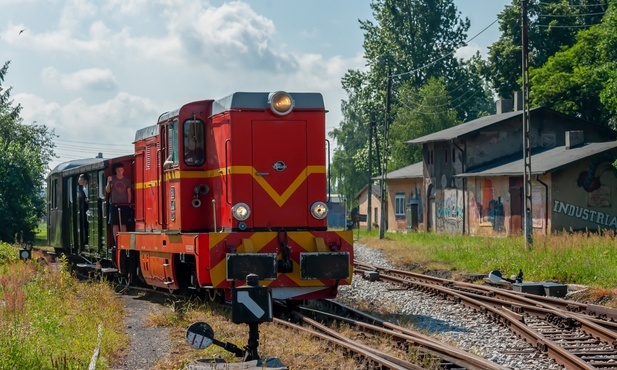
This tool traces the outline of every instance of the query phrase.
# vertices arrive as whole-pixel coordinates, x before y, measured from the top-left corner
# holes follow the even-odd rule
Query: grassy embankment
[[[97,369],[108,368],[108,359],[128,341],[122,323],[123,307],[115,298],[112,288],[103,282],[81,283],[71,275],[64,263],[58,268],[51,268],[47,265],[36,261],[37,255],[31,260],[26,262],[18,260],[18,247],[0,242],[0,334],[0,369],[87,369],[96,347],[100,345],[100,353],[97,363]],[[38,235],[41,239],[36,244],[44,244],[45,232]],[[99,326],[101,331],[99,344]]]
[[[553,281],[561,283],[580,284],[603,289],[617,288],[617,242],[615,234],[607,233],[603,235],[576,233],[567,233],[549,236],[534,235],[532,247],[526,249],[523,237],[495,238],[468,236],[455,236],[427,233],[387,233],[385,239],[379,240],[377,230],[370,233],[360,232],[359,243],[384,251],[385,256],[397,267],[422,271],[446,269],[461,273],[487,273],[492,270],[498,269],[506,276],[516,274],[522,268],[525,281]]]

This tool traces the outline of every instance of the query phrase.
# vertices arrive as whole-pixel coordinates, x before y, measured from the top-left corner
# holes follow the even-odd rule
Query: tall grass
[[[114,298],[112,289],[106,283],[96,282],[87,284],[78,282],[70,273],[65,264],[61,263],[59,269],[34,261],[17,261],[10,263],[0,263],[0,334],[0,369],[87,369],[97,343],[98,325],[102,324],[103,332],[97,369],[109,367],[108,358],[127,342],[122,324],[123,308],[120,302]],[[0,255],[7,254],[6,249],[11,248],[16,255],[16,248],[0,244]]]
[[[530,248],[526,248],[524,239],[520,237],[498,238],[478,237],[466,235],[455,236],[431,233],[387,233],[385,239],[379,240],[376,232],[365,233],[361,233],[360,242],[374,248],[381,249],[396,266],[408,268],[415,268],[419,270],[447,269],[470,273],[485,273],[497,269],[507,276],[523,271],[525,281],[553,281],[563,283],[577,283],[603,288],[617,288],[617,245],[614,233],[593,234],[583,233],[564,233],[547,236],[534,235],[533,244]]]

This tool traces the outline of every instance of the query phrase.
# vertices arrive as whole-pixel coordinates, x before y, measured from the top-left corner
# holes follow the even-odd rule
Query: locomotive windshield
[[[187,165],[194,166],[198,166],[204,164],[204,126],[202,121],[198,120],[186,120],[183,125],[184,147],[184,160]]]

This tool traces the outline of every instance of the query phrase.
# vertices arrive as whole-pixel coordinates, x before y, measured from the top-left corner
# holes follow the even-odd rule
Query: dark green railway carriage
[[[80,255],[97,259],[107,259],[111,258],[108,239],[107,220],[107,198],[105,192],[106,179],[110,173],[111,159],[91,158],[66,162],[59,165],[50,172],[47,178],[47,227],[48,243],[59,253],[70,255]],[[80,174],[88,174],[90,178],[87,189],[87,208],[83,203],[80,205],[79,193],[83,188],[79,185],[78,180]],[[114,162],[120,159],[115,157]]]

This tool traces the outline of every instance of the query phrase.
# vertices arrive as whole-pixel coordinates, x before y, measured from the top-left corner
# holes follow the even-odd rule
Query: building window
[[[445,149],[444,152],[445,159],[445,163],[448,163],[448,153],[449,153],[448,149]]]
[[[455,150],[456,149],[452,148],[452,163],[455,163],[455,158],[456,160],[455,154],[456,156]]]
[[[395,216],[404,216],[405,214],[405,193],[396,193],[395,196]]]

